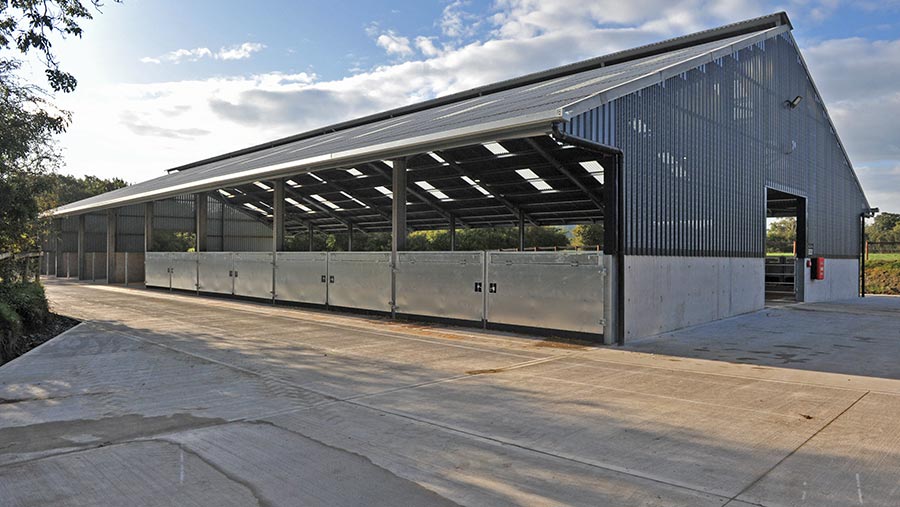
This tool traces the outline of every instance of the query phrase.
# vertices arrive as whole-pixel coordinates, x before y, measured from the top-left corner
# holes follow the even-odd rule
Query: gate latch
[[[327,282],[326,275],[321,275],[321,283],[325,283]]]
[[[479,293],[483,292],[482,287],[483,287],[483,283],[481,282],[475,282],[474,285],[474,292]]]
[[[489,293],[493,293],[491,294],[497,293],[497,283],[489,283]]]

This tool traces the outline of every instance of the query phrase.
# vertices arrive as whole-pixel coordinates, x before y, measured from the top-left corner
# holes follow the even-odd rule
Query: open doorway
[[[805,258],[806,242],[805,234],[806,228],[806,219],[805,198],[778,190],[767,188],[767,221],[765,271],[765,297],[767,304],[782,302],[795,302],[800,299],[797,285],[798,259]]]

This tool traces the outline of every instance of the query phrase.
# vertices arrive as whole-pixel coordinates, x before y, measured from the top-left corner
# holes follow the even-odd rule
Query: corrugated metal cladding
[[[116,247],[116,252],[144,252],[144,204],[125,206],[117,210]]]
[[[251,216],[247,213],[217,199],[210,197],[208,201],[208,225],[207,238],[209,251],[272,251],[272,230],[270,226]]]
[[[196,222],[194,211],[195,199],[192,194],[187,194],[168,199],[158,200],[153,203],[153,230],[184,232],[195,232]]]
[[[107,222],[107,214],[103,212],[101,213],[90,213],[85,216],[85,252],[105,252],[107,236],[106,232]]]
[[[814,256],[855,257],[859,254],[859,216],[867,204],[790,35],[786,33],[612,102],[574,118],[565,128],[569,133],[621,148],[625,155],[625,254],[641,255],[762,257],[765,253],[766,186],[807,197],[808,242]],[[799,95],[805,99],[793,110],[783,103]]]
[[[61,252],[77,252],[78,248],[78,224],[79,220],[77,216],[71,216],[59,220],[59,235],[60,241],[59,243]]]

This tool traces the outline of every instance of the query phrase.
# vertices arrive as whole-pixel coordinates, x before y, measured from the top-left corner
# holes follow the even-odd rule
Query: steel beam
[[[462,176],[465,176],[477,182],[481,187],[490,192],[493,197],[505,207],[515,216],[523,214],[526,220],[533,225],[537,226],[539,223],[526,213],[522,212],[521,208],[507,199],[490,184],[485,182],[475,173],[465,168],[448,155],[446,151],[435,151],[435,153],[443,159],[453,169]]]
[[[600,210],[604,210],[604,203],[602,197],[598,196],[576,177],[571,171],[558,161],[548,152],[543,148],[533,138],[528,138],[524,140],[555,169],[574,183]]]
[[[345,192],[364,204],[380,215],[388,221],[392,220],[391,214],[381,209],[370,199],[358,195],[354,195],[353,191],[338,181],[330,180],[326,180],[321,175],[317,174],[315,175],[320,179],[320,183],[328,187],[335,189],[340,192]]]
[[[432,209],[449,222],[452,214],[437,204],[431,199],[414,189],[407,186],[405,192],[414,197]],[[383,176],[387,178],[391,178],[391,175],[385,170],[380,167],[375,163],[368,163],[366,165],[376,171]],[[460,219],[458,223],[463,226],[467,225]]]

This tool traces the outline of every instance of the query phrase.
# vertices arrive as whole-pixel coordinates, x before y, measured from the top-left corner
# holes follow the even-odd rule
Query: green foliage
[[[0,303],[8,307],[18,316],[23,328],[27,331],[34,330],[44,325],[49,317],[50,313],[47,299],[42,285],[35,282],[19,282],[15,283],[0,283]]]
[[[38,200],[41,211],[47,210],[121,188],[127,185],[125,181],[119,178],[105,179],[94,176],[77,177],[55,173],[39,175],[44,180],[43,185],[45,190]]]
[[[52,137],[63,132],[68,122],[68,116],[62,113],[55,113],[36,88],[21,83],[13,73],[19,68],[16,62],[0,60],[0,252],[20,252],[34,249],[38,235],[46,224],[37,219],[40,207],[36,197],[48,191],[47,182],[38,176],[47,172],[55,165],[57,157]]]
[[[0,302],[0,342],[9,341],[12,336],[16,336],[22,333],[23,329],[22,322],[17,313],[7,304],[1,301]],[[0,351],[0,357],[4,354]]]
[[[874,222],[866,227],[867,239],[872,242],[900,242],[900,214],[890,213],[881,213],[875,217]]]
[[[796,235],[796,218],[784,218],[772,222],[769,226],[767,233],[766,246],[767,253],[788,253],[793,252]]]
[[[481,250],[514,249],[518,247],[518,228],[499,228],[457,229],[457,250],[465,250],[476,251]],[[407,238],[407,251],[450,251],[450,235],[448,230],[413,231]],[[570,245],[565,230],[558,227],[526,227],[526,247],[564,247]],[[353,251],[389,251],[391,247],[391,234],[386,232],[364,233],[356,231],[353,237]],[[315,233],[313,241],[313,251],[345,251],[347,247],[347,233],[333,233],[327,234]],[[305,251],[309,249],[308,236],[304,232],[285,238],[285,249],[289,251]]]
[[[574,235],[573,245],[583,247],[591,247],[604,244],[604,231],[603,224],[585,224],[583,225],[577,225],[573,230],[573,237]]]
[[[866,262],[866,288],[868,293],[879,294],[883,294],[900,295],[900,258],[894,259],[882,259],[870,260]]]
[[[189,232],[154,230],[151,245],[151,251],[164,252],[193,252],[195,248],[195,233]]]
[[[45,73],[53,91],[72,92],[77,85],[77,81],[73,75],[60,69],[58,61],[52,51],[52,43],[51,39],[52,35],[81,37],[83,31],[79,23],[93,18],[89,6],[99,10],[102,5],[101,0],[89,0],[85,2],[78,0],[4,0],[0,5],[0,49],[9,49],[12,44],[23,54],[35,51],[46,67]],[[118,3],[122,0],[112,0]]]
[[[27,351],[31,346],[31,341],[27,333],[40,332],[52,320],[43,288],[39,283],[31,282],[0,282],[0,365]]]

